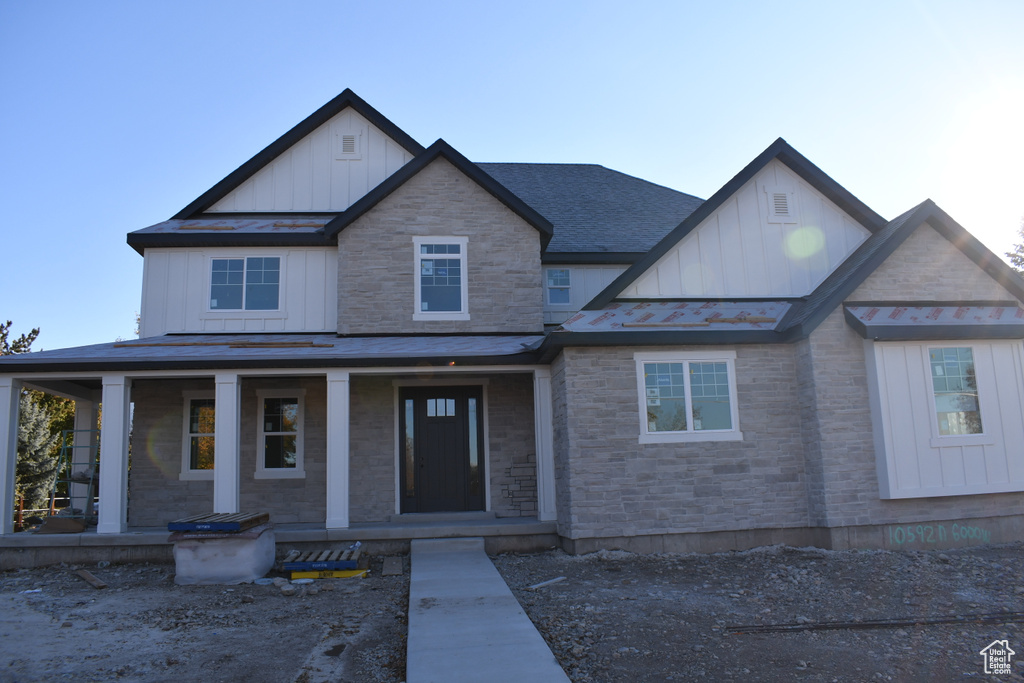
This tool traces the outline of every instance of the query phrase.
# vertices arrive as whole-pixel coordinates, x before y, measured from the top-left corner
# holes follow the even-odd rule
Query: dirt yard
[[[408,575],[381,577],[379,559],[375,560],[368,578],[320,580],[297,588],[295,595],[285,596],[277,586],[176,586],[173,582],[174,565],[126,565],[85,568],[108,585],[106,589],[94,589],[67,566],[0,573],[0,681],[24,683],[42,681],[239,682],[261,683],[348,681],[404,681]]]
[[[493,560],[574,682],[749,681],[872,681],[1023,680],[1014,656],[1011,675],[985,676],[980,650],[999,639],[1024,656],[1024,544],[939,552],[828,551],[774,547],[738,553],[643,556],[609,551],[576,558],[557,551],[531,555],[501,555]],[[109,585],[96,590],[65,566],[0,573],[0,681],[130,681],[403,682],[409,568],[402,577],[380,576],[380,558],[374,558],[368,579],[319,580],[286,597],[276,586],[174,586],[172,565],[91,566],[86,568]],[[532,585],[565,578],[531,590]]]
[[[829,551],[772,547],[737,553],[641,556],[609,551],[576,558],[561,553],[496,557],[496,565],[574,682],[751,681],[861,682],[866,681],[947,681],[965,679],[1022,680],[1015,659],[1011,676],[985,677],[980,651],[995,640],[1007,639],[1010,648],[1024,656],[1024,545],[1014,545],[940,552]],[[913,623],[995,613],[1015,622],[981,624],[976,616],[953,624]],[[564,580],[530,591],[527,587],[563,576]],[[781,632],[758,633],[755,627],[782,626]],[[825,628],[839,621],[850,628]],[[882,619],[890,625],[871,626]]]

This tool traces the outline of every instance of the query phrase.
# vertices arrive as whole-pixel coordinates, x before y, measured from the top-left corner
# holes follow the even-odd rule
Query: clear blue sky
[[[702,197],[709,196],[780,135],[887,219],[930,197],[1001,256],[1015,242],[1024,205],[1024,2],[901,0],[838,2],[444,2],[97,1],[0,0],[0,195],[5,205],[0,273],[0,320],[13,319],[16,334],[40,326],[36,351],[131,338],[140,300],[142,258],[125,244],[125,233],[164,220],[348,86],[425,146],[441,136],[473,161],[594,162]]]

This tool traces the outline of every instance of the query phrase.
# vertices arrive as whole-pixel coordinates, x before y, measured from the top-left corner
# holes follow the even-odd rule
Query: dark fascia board
[[[556,330],[548,334],[538,349],[540,363],[549,363],[564,347],[575,347],[633,346],[637,347],[654,346],[720,345],[782,343],[790,341],[787,335],[771,330],[703,331],[658,330],[599,332],[569,332]]]
[[[518,215],[540,233],[542,249],[546,247],[553,234],[553,226],[549,221],[522,200],[461,154],[441,138],[386,179],[380,184],[323,227],[325,235],[330,238],[335,238],[339,232],[367,212],[438,158],[443,158]]]
[[[948,308],[959,307],[1008,307],[1019,306],[1020,302],[1013,300],[918,300],[909,301],[903,300],[883,301],[874,300],[870,301],[844,301],[843,305],[847,308],[862,307],[903,307],[907,308],[938,307]]]
[[[541,257],[541,263],[546,264],[555,264],[578,265],[595,264],[628,265],[633,263],[644,256],[644,252],[544,252]]]
[[[846,276],[828,297],[814,305],[814,309],[803,322],[786,332],[798,338],[805,338],[891,255],[900,247],[913,232],[923,224],[927,224],[941,234],[1018,299],[1024,302],[1024,279],[947,214],[929,198],[916,207],[896,233],[885,243],[884,248],[877,250],[857,268]],[[829,277],[818,288],[831,286]],[[871,237],[860,248],[868,248]]]
[[[219,247],[303,247],[336,246],[336,240],[327,238],[321,232],[315,233],[285,234],[239,234],[227,236],[220,234],[206,234],[202,233],[185,235],[174,233],[128,233],[127,243],[142,256],[146,248]]]
[[[347,107],[351,107],[398,144],[414,155],[420,154],[424,149],[419,143],[349,89],[345,90],[254,156],[171,218],[178,219],[188,219],[200,214],[239,186],[290,147]]]
[[[269,369],[273,368],[290,369],[329,367],[406,367],[411,365],[443,367],[453,365],[526,365],[538,363],[538,351],[525,351],[514,355],[488,356],[461,356],[412,358],[406,357],[382,358],[312,359],[297,357],[282,359],[228,359],[188,360],[119,360],[103,359],[92,361],[47,361],[27,362],[0,366],[5,374],[17,375],[27,373],[131,372],[170,370],[191,371],[211,371],[229,367],[237,369]]]
[[[974,236],[932,201],[929,199],[925,201],[931,209],[932,213],[927,222],[938,232],[944,236],[998,283],[1006,289],[1020,301],[1024,302],[1024,278],[1005,262],[985,246]]]
[[[653,265],[702,222],[721,206],[772,160],[776,158],[845,211],[872,233],[884,226],[886,221],[793,148],[781,136],[670,232],[645,255],[611,283],[589,303],[584,306],[583,310],[597,310],[608,304],[624,289]]]
[[[981,339],[1024,339],[1024,324],[984,325],[904,325],[866,324],[851,313],[848,308],[844,308],[844,314],[847,322],[861,338],[878,341],[958,340]]]

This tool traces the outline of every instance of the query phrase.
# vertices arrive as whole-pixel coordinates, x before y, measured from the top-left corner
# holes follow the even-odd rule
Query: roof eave
[[[770,344],[790,342],[789,336],[774,330],[763,329],[761,330],[723,330],[709,331],[653,330],[585,332],[553,331],[547,335],[538,350],[541,363],[550,362],[565,347],[650,346],[727,345],[746,344]]]
[[[305,247],[336,246],[336,240],[326,237],[322,232],[301,234],[252,234],[192,234],[186,235],[171,233],[129,233],[126,240],[128,245],[141,255],[149,248],[180,248],[195,247],[199,248],[218,247]]]

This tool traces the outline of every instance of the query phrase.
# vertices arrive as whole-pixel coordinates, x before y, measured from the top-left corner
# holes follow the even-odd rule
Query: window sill
[[[207,311],[199,314],[200,320],[231,319],[260,318],[266,320],[271,320],[276,319],[283,320],[287,319],[286,313],[279,310],[268,311],[262,310],[244,310],[230,309],[232,310],[214,311]]]
[[[983,434],[965,435],[933,437],[930,440],[930,447],[935,448],[974,446],[994,445],[997,442],[994,436]]]
[[[639,443],[644,444],[698,442],[733,441],[743,441],[743,432],[735,431],[709,431],[707,432],[687,432],[641,433],[639,437]]]
[[[305,474],[304,470],[296,469],[282,469],[278,470],[262,469],[254,472],[254,479],[305,479]]]
[[[468,321],[471,319],[468,313],[447,312],[427,313],[422,312],[413,314],[413,321],[428,321],[432,320],[441,321]]]

